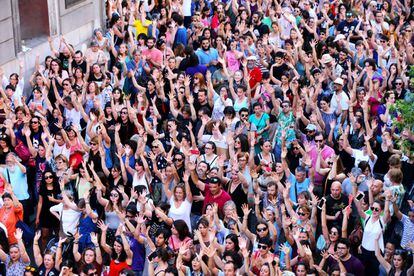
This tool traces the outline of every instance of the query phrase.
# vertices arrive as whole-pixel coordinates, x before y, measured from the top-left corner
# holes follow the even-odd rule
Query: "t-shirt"
[[[364,271],[364,267],[360,260],[357,258],[351,255],[351,258],[345,261],[342,261],[342,262],[346,269],[347,273],[350,273],[356,276],[363,276],[365,275]],[[329,257],[327,262],[329,267],[331,267],[335,264],[338,263],[331,257]]]
[[[364,225],[365,225],[362,240],[362,244],[361,244],[363,248],[369,251],[375,251],[375,244],[379,233],[383,233],[383,230],[385,226],[384,218],[380,217],[379,219],[374,222],[371,214],[365,218]],[[379,241],[379,246],[382,252],[384,252],[384,243],[383,234],[381,234],[378,243]]]
[[[352,157],[355,158],[355,162],[354,166],[357,167],[360,162],[363,161],[367,161],[370,166],[371,171],[373,171],[374,166],[378,158],[374,153],[374,160],[372,161],[370,157],[361,150],[353,149],[352,152]]]
[[[292,173],[291,172],[289,179],[291,185],[289,193],[290,198],[293,202],[297,202],[297,197],[301,192],[306,191],[308,190],[310,183],[310,182],[309,178],[305,178],[305,179],[303,182],[299,183],[296,179],[295,175]]]
[[[6,180],[11,184],[13,192],[16,196],[19,201],[28,199],[29,197],[27,179],[26,174],[22,172],[22,171],[18,165],[15,165],[13,169],[3,168],[2,167],[1,172]]]
[[[219,214],[222,214],[223,210],[223,207],[226,202],[231,200],[231,198],[229,194],[223,190],[222,189],[219,195],[220,196],[215,197],[212,195],[209,188],[209,184],[205,184],[205,191],[204,189],[205,196],[203,208],[204,212],[207,205],[211,203],[217,203],[218,205]]]
[[[348,200],[346,196],[342,194],[341,195],[339,199],[336,199],[334,198],[330,195],[329,194],[326,198],[326,211],[327,215],[332,216],[334,216],[338,211],[342,212],[342,211],[348,204]]]
[[[407,215],[403,214],[402,217],[401,221],[403,224],[403,230],[401,242],[401,247],[405,249],[407,245],[410,241],[414,241],[414,222],[411,221]]]

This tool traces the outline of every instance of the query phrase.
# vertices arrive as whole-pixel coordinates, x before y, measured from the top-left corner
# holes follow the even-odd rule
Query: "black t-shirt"
[[[342,193],[339,199],[335,199],[330,195],[329,194],[326,198],[326,214],[330,216],[334,216],[338,211],[341,212],[348,204],[348,198],[343,194]],[[340,221],[339,218],[335,221]]]
[[[64,70],[68,70],[69,64],[69,56],[66,56],[62,53],[60,53],[58,57],[58,58],[60,61],[62,65],[62,69]]]
[[[358,21],[356,20],[353,21],[349,23],[347,20],[343,20],[338,24],[337,31],[346,36],[351,33],[351,32],[355,30],[356,26],[358,25]]]
[[[72,70],[74,70],[76,68],[81,68],[83,73],[85,73],[87,69],[87,65],[86,61],[83,60],[82,63],[78,64],[76,61],[72,61]],[[73,72],[68,72],[71,73]]]
[[[386,162],[392,154],[387,150],[385,153],[381,148],[381,145],[379,145],[374,151],[378,158],[378,160],[380,160],[383,162],[376,162],[374,166],[374,173],[381,174],[386,174],[389,168],[388,163]]]
[[[135,125],[128,119],[126,123],[123,123],[120,117],[118,119],[119,124],[120,122],[121,128],[120,126],[119,136],[122,144],[126,144],[124,143],[131,138],[135,133]]]
[[[284,63],[280,66],[274,66],[272,72],[271,71],[272,76],[276,78],[276,79],[280,81],[282,76],[284,72],[289,70],[289,67]]]
[[[203,201],[193,201],[191,211],[191,213],[201,216],[202,215]],[[201,190],[195,185],[191,178],[189,180],[189,184],[192,195],[193,196],[198,196],[203,194]],[[205,179],[199,179],[200,181],[204,182],[207,180]]]

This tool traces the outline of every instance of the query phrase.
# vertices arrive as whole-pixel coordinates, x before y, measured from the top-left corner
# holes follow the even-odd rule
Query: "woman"
[[[11,233],[16,233],[16,222],[23,220],[23,209],[22,205],[18,200],[14,194],[10,185],[2,197],[3,201],[3,205],[0,209],[0,222],[6,227],[8,235],[9,245],[17,243],[15,236]]]
[[[93,265],[93,266],[97,271],[99,276],[102,270],[102,259],[101,250],[98,241],[98,237],[96,233],[91,233],[90,236],[90,240],[92,241],[93,245],[88,247],[83,250],[80,254],[78,248],[78,240],[74,241],[73,249],[73,253],[74,259],[77,263],[79,266],[79,270],[83,270],[83,268],[89,265]]]
[[[381,130],[383,126],[386,126],[386,128],[390,128],[392,125],[393,118],[397,118],[397,112],[395,111],[392,112],[391,107],[395,104],[396,96],[395,98],[395,93],[392,91],[387,91],[384,95],[382,103],[383,103],[378,109],[378,114],[379,120],[378,129],[379,135],[381,134]]]
[[[265,237],[258,239],[258,249],[254,252],[252,254],[252,258],[251,262],[252,266],[252,271],[257,274],[259,274],[261,268],[261,264],[268,263],[272,263],[274,258],[274,256],[270,250],[271,250],[272,246],[272,242],[269,238]]]
[[[191,241],[191,234],[189,230],[189,228],[187,224],[184,220],[176,220],[175,222],[174,220],[171,230],[172,230],[172,234],[168,240],[168,243],[173,251],[178,254],[179,249],[184,245]]]
[[[169,211],[168,216],[175,221],[176,220],[181,220],[185,221],[191,232],[191,225],[190,216],[192,201],[192,197],[191,190],[189,184],[189,173],[184,173],[183,181],[184,179],[184,185],[181,183],[173,187],[172,191],[170,190],[167,182],[163,182],[166,195],[168,200],[171,207]]]
[[[200,90],[207,90],[207,83],[203,75],[204,74],[199,73],[195,73],[193,77],[193,83],[191,91],[192,91],[193,95],[195,95],[196,96]]]
[[[46,251],[43,257],[39,246],[39,240],[41,236],[41,231],[37,231],[34,238],[33,245],[33,252],[36,264],[40,275],[58,275],[59,273],[57,269],[55,267],[55,255],[54,253],[50,251]],[[41,243],[44,247],[46,244]]]
[[[256,133],[258,139],[262,138],[267,139],[269,138],[269,133],[268,131],[270,127],[270,123],[269,122],[270,118],[268,114],[263,112],[263,111],[262,107],[260,103],[255,103],[254,102],[253,107],[254,114],[250,115],[249,120],[249,122],[255,125],[257,129]]]
[[[129,200],[128,196],[120,191],[116,189],[110,190],[109,195],[109,200],[102,196],[102,190],[99,186],[96,191],[99,204],[104,207],[105,213],[105,223],[108,229],[107,233],[108,235],[108,239],[111,244],[115,235],[116,230],[119,226],[121,222],[120,214],[121,216],[124,212],[124,208],[127,204]]]
[[[230,196],[234,202],[237,202],[237,213],[240,218],[244,214],[241,207],[243,204],[247,204],[247,196],[250,182],[245,178],[244,173],[241,166],[238,159],[237,162],[233,162],[231,173],[231,178],[224,178],[221,180],[225,183],[224,187],[226,188],[227,192]],[[245,155],[242,162],[246,170],[247,163],[247,159]]]
[[[323,204],[322,209],[321,220],[322,226],[322,230],[323,238],[325,243],[324,250],[330,254],[335,254],[335,251],[336,245],[340,237],[345,238],[347,238],[347,227],[349,215],[350,208],[345,208],[342,213],[343,213],[342,231],[338,226],[332,226],[328,232],[328,229],[326,213],[326,204]]]
[[[56,85],[57,85],[58,90],[62,90],[63,86],[63,80],[68,79],[69,75],[67,71],[65,70],[63,70],[61,63],[59,59],[53,59],[50,64],[51,68],[51,70],[49,70],[49,82],[47,85],[49,88],[51,83],[50,82],[54,83],[53,82],[53,80],[56,80],[57,81]]]
[[[118,276],[123,269],[128,268],[132,265],[132,260],[133,254],[131,250],[128,242],[125,235],[125,230],[119,231],[122,233],[115,237],[114,243],[112,247],[107,244],[106,239],[107,234],[108,226],[101,221],[98,223],[98,227],[102,230],[101,239],[101,245],[105,252],[111,256],[111,259],[109,269],[109,276]]]
[[[111,105],[113,116],[116,120],[120,114],[122,109],[127,107],[124,101],[123,94],[120,88],[116,87],[112,92],[111,103]]]
[[[199,157],[199,161],[203,161],[209,164],[210,168],[217,167],[219,157],[216,153],[217,150],[214,142],[208,141],[204,146],[205,153]]]
[[[51,207],[62,202],[58,197],[61,193],[58,182],[56,176],[53,172],[48,170],[43,174],[42,183],[40,187],[39,200],[37,205],[37,209],[35,225],[41,228],[42,248],[45,248],[49,237],[54,233],[56,236],[59,232],[59,220],[54,216],[49,211]]]
[[[22,239],[23,234],[22,230],[18,228],[15,232],[9,232],[9,240],[12,235],[14,236],[13,240],[18,242],[11,243],[8,255],[0,248],[0,260],[5,263],[6,269],[6,276],[10,276],[23,275],[25,270],[25,267],[30,264],[30,259],[26,251],[24,243]]]
[[[63,201],[59,204],[51,207],[50,211],[60,222],[61,227],[59,235],[61,238],[67,236],[74,235],[77,231],[79,219],[81,215],[75,202],[73,197],[70,192],[64,189],[64,181],[60,181],[60,187]]]
[[[155,259],[151,260],[149,260],[148,267],[148,275],[160,276],[167,275],[165,272],[169,266],[168,262],[169,258],[169,254],[168,250],[164,248],[159,248],[161,249],[157,249]],[[154,268],[154,263],[157,263],[156,268]]]
[[[406,268],[407,264],[407,252],[403,250],[396,250],[396,251],[392,258],[392,264],[388,263],[383,256],[380,250],[379,242],[380,236],[381,235],[378,235],[375,241],[375,255],[380,264],[384,267],[387,274],[388,275],[397,276],[404,276],[413,275],[414,271],[414,264],[408,269]],[[413,248],[413,246],[410,247]]]
[[[272,152],[272,146],[270,141],[265,139],[261,138],[258,144],[261,150],[259,154],[255,156],[254,155],[254,149],[255,148],[251,147],[250,158],[250,164],[255,166],[255,171],[259,173],[261,173],[265,171],[269,172],[273,170],[273,168],[276,164],[276,158],[274,154]],[[254,163],[255,164],[252,164],[252,160],[254,160]],[[254,159],[252,158],[254,156]]]
[[[231,40],[229,44],[228,50],[225,54],[225,59],[230,75],[232,75],[237,71],[240,69],[240,65],[241,65],[240,59],[243,57],[243,53],[237,50],[237,41],[235,40]]]
[[[229,89],[234,102],[233,106],[236,113],[240,113],[238,112],[243,108],[244,108],[248,109],[251,100],[251,96],[250,85],[245,86],[245,85],[241,83],[237,85],[234,82],[237,72],[233,75],[229,76]],[[247,84],[249,83],[248,81]]]
[[[389,200],[385,200],[385,208],[384,203],[378,200],[374,201],[370,208],[372,212],[372,215],[367,215],[363,210],[361,205],[359,201],[354,198],[354,202],[357,208],[359,216],[364,220],[363,224],[364,228],[361,247],[362,252],[361,256],[361,260],[365,267],[366,271],[371,271],[373,275],[378,275],[379,269],[379,263],[375,255],[376,240],[378,240],[381,251],[384,252],[384,245],[383,234],[385,226],[388,222],[390,218],[389,204]],[[384,216],[381,216],[381,214],[384,210]]]

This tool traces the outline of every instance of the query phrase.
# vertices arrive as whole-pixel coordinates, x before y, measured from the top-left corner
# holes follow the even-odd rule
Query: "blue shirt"
[[[175,37],[174,44],[174,48],[180,44],[184,44],[182,45],[187,46],[187,29],[184,27],[179,27],[177,30]]]
[[[309,178],[306,178],[303,182],[299,183],[296,179],[295,175],[292,172],[289,177],[289,182],[290,180],[291,185],[290,189],[289,194],[290,199],[294,202],[297,202],[297,197],[301,192],[306,191],[308,190],[310,183],[310,182]]]
[[[16,196],[16,197],[19,201],[29,199],[28,186],[26,174],[22,172],[22,171],[18,165],[15,165],[13,170],[11,170],[7,168],[2,168],[2,173],[5,179],[11,184],[13,192]]]
[[[196,51],[196,55],[197,55],[199,59],[199,63],[202,65],[206,65],[213,61],[217,61],[219,56],[217,50],[213,48],[211,48],[207,51],[205,51],[200,48]],[[208,69],[212,74],[217,69],[216,66],[212,65],[210,65],[209,67],[208,65]]]

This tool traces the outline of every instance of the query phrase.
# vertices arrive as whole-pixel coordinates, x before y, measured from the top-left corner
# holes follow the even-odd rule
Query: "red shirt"
[[[219,194],[214,196],[211,194],[210,189],[208,184],[205,184],[204,195],[205,193],[205,198],[203,208],[203,212],[204,214],[207,205],[212,203],[216,203],[218,204],[219,216],[222,216],[223,212],[223,208],[224,204],[228,201],[232,199],[231,198],[229,194],[223,190],[221,190]]]
[[[256,84],[261,82],[262,78],[262,73],[259,67],[256,66],[251,70],[249,72],[250,79],[249,84],[252,89]],[[252,91],[252,95],[254,92],[256,91]],[[252,96],[254,96],[253,94]]]

